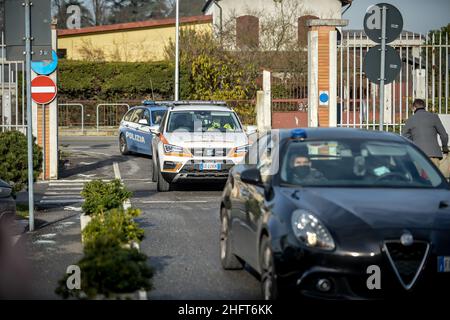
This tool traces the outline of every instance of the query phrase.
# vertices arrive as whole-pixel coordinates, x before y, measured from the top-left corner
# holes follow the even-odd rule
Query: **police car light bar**
[[[224,101],[213,101],[215,100],[210,101],[198,100],[183,100],[181,101],[174,101],[173,104],[174,106],[181,105],[179,106],[186,105],[209,105],[227,106],[227,103]]]
[[[141,102],[143,103],[141,104],[146,105],[152,105],[156,106],[165,105],[173,105],[174,101],[157,101],[149,100],[145,100]]]

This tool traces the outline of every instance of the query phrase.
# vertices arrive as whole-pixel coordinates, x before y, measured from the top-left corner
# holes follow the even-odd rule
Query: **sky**
[[[431,30],[439,29],[441,27],[450,23],[450,0],[366,0],[353,0],[353,3],[343,16],[344,19],[348,19],[349,21],[348,29],[363,29],[363,18],[368,7],[371,5],[383,2],[391,4],[398,8],[402,14],[404,26],[403,29],[424,34]]]

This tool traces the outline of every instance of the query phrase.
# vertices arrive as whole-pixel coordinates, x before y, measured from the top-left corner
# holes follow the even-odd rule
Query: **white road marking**
[[[113,162],[113,167],[116,180],[117,179],[121,180],[121,176],[119,166],[117,162]]]
[[[18,241],[20,240],[21,236],[22,235],[15,235],[17,236],[13,236],[12,239],[13,246],[15,246]]]
[[[85,161],[79,163],[82,165],[91,165],[95,163],[96,162],[83,162]]]
[[[45,204],[45,203],[50,204],[56,204],[73,203],[84,202],[84,199],[79,199],[75,200],[71,199],[48,199],[50,200],[45,199],[44,200],[40,200],[40,203]]]
[[[75,196],[80,195],[80,191],[82,190],[74,190],[74,192],[57,192],[60,190],[58,190],[54,192],[46,192],[45,195],[50,195],[54,196],[63,195],[70,196],[68,195]],[[68,190],[63,190],[66,191],[70,191]],[[76,192],[77,191],[79,192]]]
[[[40,237],[45,238],[47,239],[52,238],[56,236],[56,233],[48,233],[50,234],[46,234],[40,235]]]
[[[139,201],[139,203],[149,204],[152,203],[156,203],[154,204],[161,203],[207,203],[211,201],[201,200],[142,200],[144,201]]]
[[[80,207],[66,206],[65,205],[64,210],[72,211],[81,212],[82,210],[82,208]]]
[[[91,178],[97,175],[95,174],[80,174],[82,173],[76,175],[82,177],[87,178]]]
[[[57,242],[53,240],[37,240],[33,242],[36,244],[54,244]]]
[[[42,197],[42,199],[73,199],[82,199],[82,197],[80,196],[70,196],[67,194],[63,194],[61,195],[45,196]]]

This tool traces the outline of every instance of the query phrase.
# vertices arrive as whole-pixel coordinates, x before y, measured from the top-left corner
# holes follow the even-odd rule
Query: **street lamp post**
[[[175,46],[175,87],[174,100],[177,101],[179,100],[179,0],[176,0],[176,25]]]

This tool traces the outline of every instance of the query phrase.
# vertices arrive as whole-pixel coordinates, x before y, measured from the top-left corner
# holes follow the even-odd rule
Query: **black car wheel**
[[[220,244],[220,254],[221,262],[223,269],[228,270],[237,270],[243,268],[243,263],[231,252],[231,248],[229,234],[229,220],[226,208],[221,208],[221,221]]]
[[[166,192],[170,190],[171,184],[165,180],[161,173],[161,171],[158,166],[157,173],[157,191],[160,192]]]
[[[127,155],[131,152],[129,152],[127,144],[126,139],[122,133],[119,138],[119,148],[122,155]]]
[[[278,286],[275,273],[274,263],[272,250],[270,244],[269,238],[266,236],[264,236],[261,241],[260,252],[261,281],[261,287],[263,298],[266,300],[276,300],[279,296]]]

